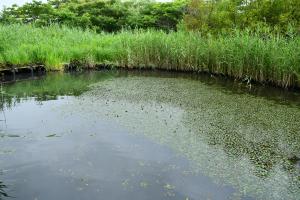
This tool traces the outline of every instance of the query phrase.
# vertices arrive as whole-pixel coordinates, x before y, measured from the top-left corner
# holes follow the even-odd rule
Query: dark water
[[[25,81],[3,86],[3,108],[5,112],[1,114],[0,129],[0,199],[40,200],[69,199],[129,199],[156,199],[196,200],[205,199],[300,199],[300,94],[295,92],[256,86],[249,87],[242,84],[206,76],[156,72],[104,72],[87,72],[80,74],[51,74],[38,80]]]

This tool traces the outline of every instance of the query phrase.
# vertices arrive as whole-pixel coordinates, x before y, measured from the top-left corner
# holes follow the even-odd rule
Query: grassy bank
[[[9,65],[25,65],[35,63],[40,63],[45,64],[48,70],[62,70],[64,64],[76,60],[83,61],[87,65],[92,66],[97,63],[107,63],[122,67],[155,68],[162,69],[188,71],[204,71],[217,74],[221,74],[235,78],[252,80],[264,83],[268,82],[281,87],[287,87],[300,86],[300,37],[286,39],[282,36],[264,36],[256,35],[245,32],[236,32],[230,35],[216,36],[202,36],[197,33],[191,33],[179,32],[167,34],[159,31],[146,31],[124,32],[116,34],[98,34],[91,32],[59,27],[55,26],[46,28],[34,28],[30,26],[10,25],[12,26],[0,26],[0,62],[4,68]]]

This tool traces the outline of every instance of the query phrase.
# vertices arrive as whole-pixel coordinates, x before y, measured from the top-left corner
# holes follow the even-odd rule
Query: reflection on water
[[[297,199],[300,194],[300,170],[299,166],[300,148],[300,96],[297,92],[254,86],[250,88],[238,83],[201,75],[158,72],[118,71],[108,72],[89,72],[78,74],[51,74],[42,79],[8,85],[4,87],[4,103],[7,125],[0,133],[0,166],[7,172],[3,174],[4,182],[11,187],[17,199],[41,199],[45,200],[60,199],[96,199],[100,196],[104,199],[228,199]]]
[[[89,85],[101,81],[115,77],[140,76],[144,77],[177,78],[179,77],[185,79],[199,81],[204,84],[227,93],[242,94],[248,94],[264,98],[275,101],[276,103],[285,104],[291,104],[300,106],[300,93],[296,91],[291,91],[279,89],[267,86],[254,85],[251,87],[239,82],[234,82],[228,78],[216,77],[203,74],[196,74],[176,73],[160,71],[138,71],[134,70],[132,71],[106,71],[98,72],[90,71],[82,73],[57,73],[49,74],[36,80],[6,84],[4,90],[4,98],[8,106],[20,102],[21,99],[25,99],[28,97],[34,97],[38,101],[54,100],[61,96],[77,96],[88,90]]]
[[[6,84],[4,88],[4,101],[7,107],[13,106],[18,103],[22,100],[33,97],[38,101],[56,100],[60,96],[77,96],[88,89],[88,86],[93,83],[106,79],[112,76],[112,74],[103,72],[96,73],[90,72],[84,73],[56,73],[50,74],[37,80],[25,81],[14,83]]]

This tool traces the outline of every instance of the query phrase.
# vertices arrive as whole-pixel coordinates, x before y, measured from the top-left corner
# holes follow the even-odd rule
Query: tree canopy
[[[49,25],[55,23],[94,29],[98,31],[107,31],[109,32],[118,31],[124,28],[152,28],[168,30],[175,30],[178,23],[182,18],[183,14],[183,8],[184,4],[178,1],[174,2],[164,3],[156,2],[148,0],[139,1],[101,0],[49,0],[46,4],[36,0],[19,7],[16,5],[4,9],[2,12],[0,21],[3,23],[34,23],[41,26]]]
[[[190,0],[187,6],[187,11],[184,17],[184,23],[187,29],[207,31],[218,31],[236,28],[242,29],[247,28],[254,30],[260,27],[266,27],[286,31],[291,26],[299,30],[300,20],[300,0],[208,0],[210,1],[202,0]]]
[[[177,28],[182,28],[188,30],[194,30],[208,32],[220,32],[235,29],[243,29],[248,28],[254,30],[258,27],[266,27],[285,32],[291,27],[300,30],[300,0],[175,0],[171,2],[159,2],[151,0],[49,0],[45,3],[35,0],[33,2],[24,4],[23,6],[14,5],[6,8],[1,12],[0,23],[32,23],[38,26],[46,26],[52,24],[60,24],[77,27],[93,29],[97,31],[115,32],[125,28],[150,28],[166,30],[177,30]]]

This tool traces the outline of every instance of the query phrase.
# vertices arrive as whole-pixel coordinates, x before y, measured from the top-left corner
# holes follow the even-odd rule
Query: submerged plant
[[[2,199],[4,197],[8,197],[8,195],[5,191],[6,187],[7,188],[5,184],[4,186],[4,184],[0,179],[0,199]]]

